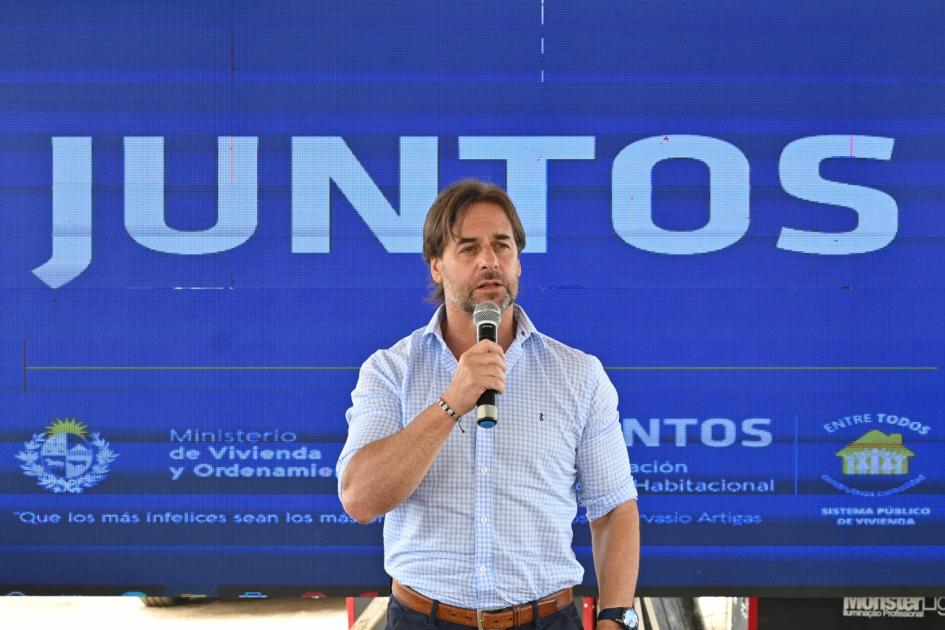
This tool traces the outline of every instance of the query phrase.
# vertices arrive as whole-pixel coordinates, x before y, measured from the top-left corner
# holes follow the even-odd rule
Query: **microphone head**
[[[476,304],[473,314],[473,321],[477,328],[482,324],[487,323],[493,324],[497,329],[501,319],[502,313],[499,307],[494,303],[487,301]]]

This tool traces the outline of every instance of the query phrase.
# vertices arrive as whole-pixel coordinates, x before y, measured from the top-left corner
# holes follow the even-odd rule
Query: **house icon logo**
[[[909,469],[909,458],[914,457],[914,452],[903,446],[901,433],[892,433],[888,435],[878,430],[871,430],[835,454],[842,459],[842,475],[908,475]]]
[[[922,473],[922,441],[932,428],[923,423],[903,416],[864,413],[845,417],[825,424],[824,429],[830,436],[819,452],[823,466],[820,479],[833,489],[853,496],[879,498],[907,491],[926,480],[926,476]],[[827,457],[832,460],[828,465]]]

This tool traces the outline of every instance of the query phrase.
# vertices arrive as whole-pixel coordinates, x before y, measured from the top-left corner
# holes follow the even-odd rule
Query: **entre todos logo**
[[[37,433],[24,444],[24,449],[15,456],[23,462],[20,467],[27,476],[35,477],[39,486],[57,493],[79,493],[98,484],[109,473],[109,466],[118,456],[98,433],[89,435],[87,426],[73,418],[57,419],[47,429],[45,433]]]
[[[843,459],[843,475],[908,475],[908,458],[914,456],[914,452],[902,445],[902,433],[885,434],[878,430],[873,429],[838,452],[837,456]]]
[[[916,458],[916,453],[904,445],[903,432],[892,432],[892,428],[907,429],[919,435],[927,435],[930,430],[929,426],[905,417],[881,413],[853,415],[822,425],[826,433],[852,434],[856,436],[835,453],[837,467],[840,473],[840,481],[825,473],[821,478],[835,488],[851,495],[870,497],[886,496],[904,491],[924,481],[925,475],[919,474],[910,477],[910,459]],[[885,425],[889,432],[860,425]]]

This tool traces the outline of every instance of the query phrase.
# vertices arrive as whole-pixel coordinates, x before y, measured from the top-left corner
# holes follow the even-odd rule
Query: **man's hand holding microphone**
[[[477,411],[477,424],[485,428],[495,427],[498,419],[496,396],[504,392],[506,367],[504,353],[497,341],[498,330],[502,313],[498,306],[491,302],[484,302],[477,305],[472,316],[477,334],[477,343],[461,355],[453,379],[441,398],[458,416],[464,415],[476,405]]]
[[[504,352],[496,342],[485,339],[478,342],[460,356],[457,369],[451,382],[441,397],[461,416],[466,414],[475,407],[480,398],[486,391],[491,390],[501,394],[505,388],[505,374],[506,368]]]

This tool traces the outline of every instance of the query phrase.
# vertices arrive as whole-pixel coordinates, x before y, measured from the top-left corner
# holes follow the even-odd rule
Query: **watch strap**
[[[598,621],[610,620],[616,622],[629,630],[634,630],[638,627],[638,623],[636,623],[631,626],[627,624],[625,615],[628,610],[633,611],[633,608],[621,607],[615,607],[599,610],[597,617]],[[635,619],[636,615],[634,610],[633,618]]]

